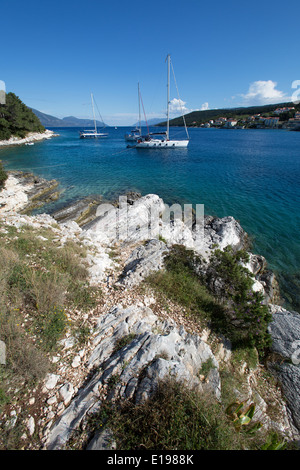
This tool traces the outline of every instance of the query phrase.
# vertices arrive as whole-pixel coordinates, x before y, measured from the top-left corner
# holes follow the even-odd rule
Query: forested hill
[[[217,109],[215,109],[200,111],[194,111],[190,113],[185,115],[186,124],[189,126],[198,126],[212,120],[216,119],[220,117],[231,118],[235,118],[240,119],[245,116],[249,116],[257,114],[262,114],[271,113],[275,111],[278,107],[294,107],[297,109],[300,107],[290,102],[288,103],[272,104],[268,105],[247,107]],[[170,120],[170,126],[184,126],[183,119],[180,115],[180,117]],[[158,125],[163,126],[167,124],[165,122]]]
[[[30,132],[44,132],[45,130],[37,116],[33,113],[31,109],[26,106],[15,94],[10,92],[6,96],[6,104],[0,104],[0,140],[8,140],[11,136],[24,137]]]

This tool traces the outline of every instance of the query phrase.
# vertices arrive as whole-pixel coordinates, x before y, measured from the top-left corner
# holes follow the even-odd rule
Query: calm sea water
[[[100,193],[106,198],[114,198],[128,190],[134,190],[143,194],[154,193],[160,195],[166,203],[201,203],[205,205],[205,213],[222,217],[230,214],[237,219],[253,239],[253,251],[265,256],[271,269],[277,273],[284,296],[294,308],[300,308],[300,248],[299,241],[300,219],[300,133],[277,130],[245,130],[189,129],[191,139],[188,149],[150,150],[127,149],[124,135],[130,128],[108,128],[109,137],[101,140],[81,140],[77,129],[55,129],[61,136],[34,145],[0,149],[0,157],[5,163],[7,169],[29,170],[43,177],[58,179],[64,192],[60,201],[42,209],[50,212],[64,203],[79,197]],[[171,134],[181,137],[181,129],[172,129]]]

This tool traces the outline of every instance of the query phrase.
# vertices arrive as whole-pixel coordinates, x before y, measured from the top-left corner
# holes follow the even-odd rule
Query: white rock
[[[47,390],[51,390],[54,389],[57,383],[60,378],[60,376],[55,374],[47,374],[45,384],[45,386]]]
[[[75,356],[72,363],[72,367],[75,368],[79,367],[79,366],[81,362],[81,358],[78,354],[77,356]]]
[[[27,421],[26,423],[28,431],[30,436],[32,436],[35,430],[35,421],[33,417],[31,415],[30,417]]]
[[[97,335],[94,340],[93,350],[87,365],[87,370],[95,371],[89,382],[82,388],[61,415],[51,430],[46,446],[47,449],[58,449],[63,448],[73,430],[79,427],[86,414],[91,414],[97,411],[101,405],[98,394],[107,390],[109,394],[109,399],[124,398],[135,395],[138,400],[146,399],[154,392],[158,379],[173,375],[179,381],[185,381],[192,386],[202,390],[207,389],[218,397],[220,396],[220,379],[218,369],[218,364],[209,346],[197,336],[186,333],[182,326],[178,329],[173,322],[161,322],[145,304],[136,305],[124,309],[119,306],[114,307],[106,314],[101,317],[98,323]],[[209,383],[202,384],[198,376],[200,368],[209,358],[212,362],[213,366],[209,376]],[[70,399],[71,393],[71,386],[66,383],[59,393],[63,399]],[[116,348],[120,339],[127,336],[131,334],[128,343],[120,349]],[[111,378],[115,384],[111,387]]]
[[[67,406],[71,400],[72,397],[75,391],[73,385],[70,383],[66,383],[66,384],[62,386],[59,390],[59,393],[64,402],[65,406]]]
[[[48,399],[47,402],[48,405],[52,405],[56,403],[57,401],[57,399],[55,395],[54,395]]]

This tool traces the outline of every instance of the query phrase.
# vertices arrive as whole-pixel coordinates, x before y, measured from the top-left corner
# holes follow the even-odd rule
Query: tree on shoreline
[[[0,140],[7,140],[13,136],[24,138],[29,132],[44,132],[45,128],[41,124],[39,120],[32,110],[27,107],[14,93],[11,92],[6,95],[6,104],[0,105]]]

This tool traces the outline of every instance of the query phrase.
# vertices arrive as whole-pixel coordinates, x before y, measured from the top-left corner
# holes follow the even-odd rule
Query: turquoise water
[[[109,137],[103,140],[91,141],[78,139],[78,129],[55,129],[61,136],[30,146],[0,149],[0,157],[5,163],[7,169],[31,170],[42,177],[58,179],[64,192],[60,201],[45,208],[49,212],[64,203],[79,197],[94,194],[101,194],[106,198],[116,197],[128,190],[135,190],[143,194],[152,193],[158,194],[168,203],[178,202],[205,204],[205,213],[222,217],[230,214],[237,219],[253,239],[253,251],[265,256],[271,269],[279,276],[284,297],[296,308],[300,308],[300,251],[299,240],[300,218],[299,212],[300,202],[300,133],[277,130],[245,130],[189,129],[191,140],[188,149],[148,150],[127,149],[124,135],[130,128],[108,128]],[[182,129],[172,129],[172,133],[180,138]]]

